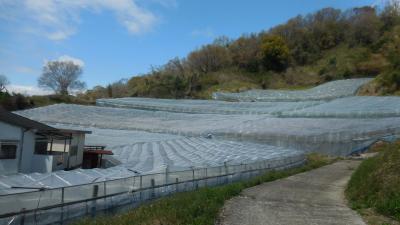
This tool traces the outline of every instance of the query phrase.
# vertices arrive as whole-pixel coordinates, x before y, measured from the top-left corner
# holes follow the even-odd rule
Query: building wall
[[[18,150],[20,149],[21,143],[21,128],[10,125],[6,123],[0,121],[0,141],[3,140],[15,140],[19,142]],[[16,155],[16,159],[0,159],[0,173],[1,175],[6,174],[10,174],[19,172],[18,171],[18,165],[19,151],[17,151]]]
[[[16,159],[0,159],[0,175],[7,174],[11,174],[21,172],[25,173],[30,172],[31,168],[34,147],[35,137],[34,133],[31,131],[26,131],[24,134],[24,144],[21,139],[24,129],[16,126],[5,123],[0,121],[0,140],[13,140],[18,141],[18,148],[16,154]],[[19,159],[21,155],[21,151],[22,149],[22,158],[20,172],[18,169]]]
[[[77,148],[76,155],[72,155],[70,154],[69,158],[69,162],[67,159],[67,164],[64,168],[75,168],[81,166],[83,159],[83,155],[85,140],[85,135],[80,133],[74,133],[72,136],[71,145],[68,139],[66,147],[65,152],[69,153],[72,150],[70,149],[75,147]],[[65,144],[64,140],[54,140],[53,142],[52,151],[55,152],[64,152],[64,144]],[[49,150],[50,148],[50,143],[49,145]]]
[[[24,142],[23,146],[22,155],[21,168],[20,172],[25,173],[29,173],[34,172],[36,171],[32,171],[32,165],[39,162],[34,161],[33,159],[35,146],[36,136],[34,132],[30,131],[26,132],[25,133],[24,138]]]
[[[46,173],[50,172],[64,169],[65,167],[66,162],[64,162],[67,156],[67,154],[48,155],[44,155],[34,154],[32,160],[36,163],[32,163],[31,173],[32,172]]]
[[[42,155],[34,154],[32,158],[32,161],[36,162],[32,164],[31,172],[45,173],[50,172],[52,171],[53,163],[53,156],[51,155]]]
[[[70,153],[69,164],[69,168],[73,168],[80,167],[82,163],[83,159],[83,155],[85,139],[85,135],[83,134],[73,134],[73,138],[71,141],[71,145],[70,147],[76,146],[77,148],[77,154],[75,155],[71,155]]]
[[[18,147],[15,159],[0,159],[0,175],[10,174],[14,174],[19,172],[23,173],[42,172],[42,173],[49,172],[66,168],[73,168],[80,167],[82,163],[85,139],[85,135],[80,133],[74,134],[71,142],[71,146],[67,145],[66,150],[66,154],[61,154],[64,150],[64,141],[56,142],[53,143],[53,151],[58,152],[60,154],[50,155],[40,155],[34,154],[36,136],[33,131],[27,131],[23,128],[8,124],[0,121],[0,140],[13,140],[18,141]],[[73,146],[76,146],[77,150],[77,155],[71,155],[68,161],[68,153]],[[22,157],[20,167],[18,169],[19,160],[22,151]],[[24,132],[24,142],[22,143],[21,139]],[[66,144],[70,144],[68,140]]]

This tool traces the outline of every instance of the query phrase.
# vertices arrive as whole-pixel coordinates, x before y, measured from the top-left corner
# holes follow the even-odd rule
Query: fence
[[[304,153],[284,158],[261,161],[248,164],[232,165],[225,164],[219,167],[199,168],[190,170],[170,172],[167,170],[163,173],[144,175],[79,185],[52,189],[45,189],[28,192],[5,195],[0,196],[0,224],[15,225],[20,225],[33,224],[37,225],[48,224],[66,224],[83,217],[88,216],[93,216],[101,214],[111,214],[136,207],[144,202],[179,192],[195,190],[201,187],[221,185],[237,181],[248,179],[261,174],[267,171],[285,169],[302,165],[305,161]]]

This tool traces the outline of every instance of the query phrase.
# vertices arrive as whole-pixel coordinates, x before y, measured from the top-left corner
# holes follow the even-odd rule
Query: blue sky
[[[281,0],[277,1],[263,0],[102,0],[0,0],[0,74],[5,74],[12,83],[11,89],[33,94],[43,92],[35,86],[45,60],[66,59],[74,60],[84,66],[84,72],[82,78],[90,88],[96,85],[103,85],[149,71],[150,67],[164,64],[173,57],[183,57],[192,50],[212,41],[217,37],[223,35],[234,39],[244,33],[259,32],[286,21],[293,16],[313,12],[324,7],[333,7],[343,9],[358,6],[375,4],[376,0]]]

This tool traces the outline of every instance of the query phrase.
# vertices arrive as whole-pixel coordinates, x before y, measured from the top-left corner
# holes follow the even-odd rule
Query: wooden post
[[[61,214],[60,223],[61,225],[63,224],[64,216],[64,194],[65,196],[64,192],[65,193],[64,189],[66,188],[62,187],[61,190],[61,205],[62,203],[61,210]]]
[[[20,225],[24,225],[25,223],[25,212],[26,208],[22,208],[21,211],[21,216]]]
[[[244,164],[244,171],[246,175],[245,178],[246,180],[248,178],[247,173],[248,175],[247,170],[247,164]]]
[[[152,177],[151,182],[151,188],[152,186],[151,191],[151,198],[155,198],[155,187],[154,189],[155,185],[155,181]]]
[[[52,154],[53,144],[53,138],[51,138],[50,150],[50,154]]]
[[[225,183],[229,183],[228,170],[227,166],[227,162],[225,160],[224,165],[224,171],[225,179]]]
[[[228,174],[227,162],[224,162],[225,174],[225,175]]]
[[[165,185],[169,184],[168,183],[169,169],[168,165],[167,164],[165,171]]]
[[[140,201],[141,203],[143,199],[142,198],[142,191],[143,193],[142,188],[142,175],[140,175],[140,188],[139,186],[140,194],[139,192],[140,197]]]
[[[208,184],[208,171],[206,166],[205,171],[205,185],[207,188]]]
[[[242,180],[243,164],[241,161],[240,168],[239,174],[240,172],[239,176],[239,179]]]
[[[106,181],[104,181],[103,184],[103,189],[104,203],[104,209],[107,209],[107,197],[106,199],[107,192],[106,185]],[[106,210],[105,212],[107,212]]]
[[[103,154],[100,154],[100,156],[99,160],[100,160],[99,164],[99,168],[102,168],[102,158]]]
[[[196,180],[195,182],[195,175],[194,168],[192,168],[192,181],[194,189],[198,189],[198,184]]]
[[[67,163],[67,169],[69,169],[70,165],[70,155],[72,140],[72,134],[70,135],[69,144],[68,150]]]
[[[218,185],[222,184],[221,183],[222,175],[222,166],[219,166],[219,175],[217,179],[218,179],[217,182],[218,180]]]
[[[175,183],[176,188],[176,192],[179,192],[179,180],[180,179],[176,178]]]

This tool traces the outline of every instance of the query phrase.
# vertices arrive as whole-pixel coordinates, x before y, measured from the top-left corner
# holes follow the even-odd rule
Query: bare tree
[[[10,83],[9,82],[8,78],[4,75],[0,74],[0,92],[2,92],[6,90],[6,86]]]
[[[58,94],[64,95],[68,95],[70,91],[75,90],[81,90],[85,88],[86,84],[79,80],[82,73],[82,66],[76,64],[72,61],[49,61],[43,68],[42,76],[37,80],[40,87],[49,88],[53,90]]]
[[[202,47],[198,50],[192,52],[188,55],[187,60],[191,68],[199,72],[204,73],[214,72],[225,67],[229,66],[231,63],[231,57],[227,48],[217,45],[207,45]]]

